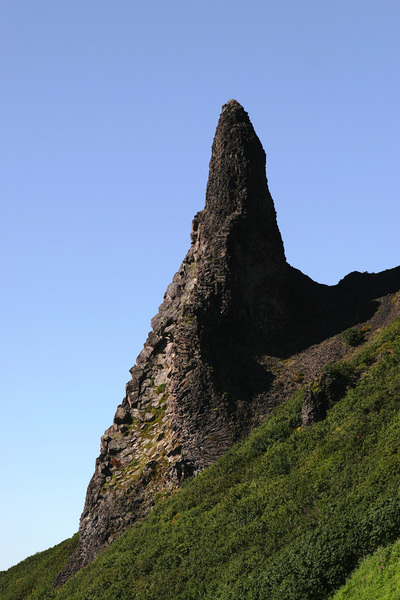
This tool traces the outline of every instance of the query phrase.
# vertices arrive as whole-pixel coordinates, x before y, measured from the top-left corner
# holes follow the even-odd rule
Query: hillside
[[[380,548],[371,556],[367,557],[347,580],[345,585],[334,595],[332,600],[364,600],[367,598],[370,600],[395,600],[400,597],[400,551],[399,540],[394,543],[384,548]]]
[[[365,582],[363,574],[380,572],[380,597],[396,598],[388,592],[393,589],[398,553],[396,546],[388,546],[399,538],[400,516],[400,369],[400,320],[397,316],[392,324],[372,334],[364,327],[367,341],[357,346],[347,346],[341,337],[341,342],[348,352],[347,360],[328,365],[323,370],[334,380],[347,382],[345,394],[328,411],[326,418],[309,426],[302,426],[302,410],[306,387],[300,389],[285,403],[275,409],[269,418],[245,440],[237,444],[214,465],[188,481],[171,497],[158,500],[152,512],[111,544],[88,566],[57,590],[51,587],[54,567],[49,567],[49,553],[57,557],[58,548],[35,556],[0,576],[0,598],[18,600],[23,598],[98,599],[257,599],[311,600],[330,597],[337,590],[334,600],[362,598],[360,586],[372,585],[376,575]],[[384,301],[398,313],[400,296],[395,294]],[[35,593],[34,579],[40,574],[41,580]],[[316,388],[321,381],[321,376],[308,386]],[[364,558],[372,554],[371,559],[356,567]]]
[[[79,542],[76,550],[55,580],[59,586],[94,559],[100,551],[149,512],[158,496],[171,493],[187,479],[213,464],[237,442],[243,439],[302,383],[313,379],[326,362],[339,359],[338,348],[325,343],[317,353],[314,348],[345,329],[366,321],[378,313],[377,299],[400,289],[400,267],[378,273],[351,273],[333,287],[319,284],[287,263],[274,205],[266,176],[266,155],[247,113],[235,99],[222,107],[212,147],[205,206],[193,219],[189,250],[167,289],[142,351],[130,371],[132,378],[127,384],[125,397],[117,409],[112,424],[102,437],[94,474],[89,484],[79,526]],[[311,398],[308,410],[312,419],[314,410]]]
[[[239,102],[232,100],[223,106],[213,142],[205,208],[194,216],[190,248],[166,292],[143,348],[131,370],[125,397],[116,410],[113,423],[101,438],[100,453],[88,488],[77,536],[50,550],[30,558],[0,576],[0,598],[181,599],[253,599],[314,600],[327,597],[339,589],[364,557],[397,540],[400,521],[398,460],[399,436],[400,267],[377,273],[351,273],[334,286],[321,285],[288,264],[265,171],[266,155],[248,116]]]

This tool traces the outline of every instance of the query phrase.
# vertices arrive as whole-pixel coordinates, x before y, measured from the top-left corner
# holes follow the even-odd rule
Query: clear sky
[[[203,207],[211,145],[222,104],[234,97],[245,107],[267,153],[267,174],[289,263],[322,283],[334,284],[350,271],[379,271],[400,264],[399,207],[400,107],[400,3],[396,0],[146,0],[0,0],[0,43],[1,93],[0,128],[1,175],[0,260],[2,486],[0,498],[1,570],[75,533],[103,431],[111,425],[115,409],[122,399],[129,371],[142,347],[165,290],[188,249],[191,219]]]

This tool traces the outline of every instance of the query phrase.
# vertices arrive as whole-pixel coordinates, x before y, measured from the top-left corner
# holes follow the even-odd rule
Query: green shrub
[[[359,345],[365,341],[365,334],[361,330],[356,328],[357,327],[352,327],[342,332],[341,336],[345,344],[349,346],[354,347]]]
[[[351,363],[347,361],[339,361],[339,362],[327,364],[323,369],[323,373],[329,374],[330,379],[342,382],[344,384],[352,384],[357,377],[358,373],[358,369]]]

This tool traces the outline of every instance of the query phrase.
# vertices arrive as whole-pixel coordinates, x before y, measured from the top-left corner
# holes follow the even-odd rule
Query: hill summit
[[[235,99],[223,106],[213,142],[205,208],[194,217],[191,234],[191,247],[168,288],[143,348],[130,372],[132,377],[126,387],[126,396],[117,408],[112,426],[103,434],[94,474],[89,484],[80,523],[78,547],[54,582],[57,587],[87,564],[119,534],[148,513],[157,496],[169,494],[186,478],[197,474],[222,456],[235,442],[244,437],[269,414],[272,408],[283,401],[296,385],[296,376],[280,377],[274,367],[276,362],[304,352],[347,328],[373,317],[378,305],[375,299],[398,290],[400,286],[400,267],[377,274],[351,273],[334,287],[315,282],[287,263],[265,172],[266,155],[246,112]],[[326,360],[325,356],[314,360],[309,370],[310,379]]]

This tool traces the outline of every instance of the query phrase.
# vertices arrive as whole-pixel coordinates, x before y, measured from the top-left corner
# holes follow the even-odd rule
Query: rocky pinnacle
[[[232,221],[238,220],[244,222],[263,235],[262,247],[264,251],[269,251],[269,259],[281,263],[285,260],[282,240],[277,225],[275,208],[268,189],[266,174],[266,155],[246,112],[236,100],[232,100],[223,106],[212,147],[212,151],[206,195],[206,201],[204,225],[204,233],[208,236],[227,234]],[[248,231],[243,231],[243,237],[248,237]]]
[[[352,274],[332,288],[314,282],[287,263],[265,172],[265,153],[246,112],[236,100],[230,100],[222,109],[213,144],[205,206],[193,219],[190,249],[168,288],[143,348],[132,368],[124,399],[117,408],[112,425],[101,438],[100,454],[96,461],[95,472],[89,484],[80,523],[78,547],[54,582],[57,587],[87,564],[116,537],[149,512],[156,498],[171,494],[185,478],[195,475],[218,459],[239,439],[247,434],[271,409],[268,392],[275,376],[267,367],[269,357],[285,358],[371,316],[375,309],[372,299],[400,288],[400,270],[396,269],[375,275]]]

